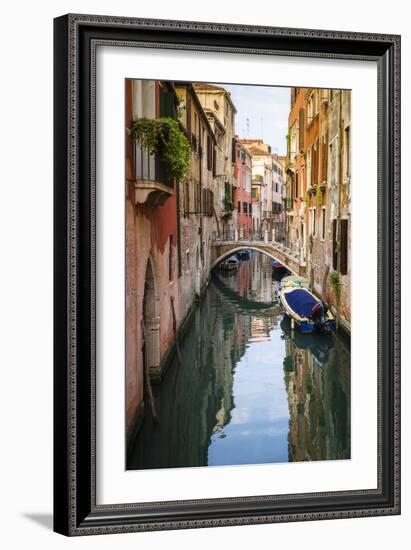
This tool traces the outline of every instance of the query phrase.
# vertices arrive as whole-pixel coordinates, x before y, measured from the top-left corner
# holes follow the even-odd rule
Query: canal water
[[[243,261],[235,272],[225,273],[217,269],[181,343],[181,364],[174,358],[161,384],[153,387],[159,422],[154,422],[146,405],[146,417],[128,459],[128,469],[232,465],[339,459],[350,459],[350,353],[347,339],[339,335],[304,335],[292,330],[277,301],[276,292],[279,282],[273,277],[270,257],[252,251],[249,261]]]

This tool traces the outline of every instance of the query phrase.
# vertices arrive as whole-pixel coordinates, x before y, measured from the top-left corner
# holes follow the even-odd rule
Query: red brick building
[[[252,205],[251,192],[252,170],[252,158],[250,153],[247,148],[234,138],[233,142],[234,154],[234,205],[237,209],[237,227],[240,237],[251,232],[252,226]]]

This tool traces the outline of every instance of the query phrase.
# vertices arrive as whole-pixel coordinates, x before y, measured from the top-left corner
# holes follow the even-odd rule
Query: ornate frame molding
[[[55,19],[55,384],[55,530],[66,535],[78,535],[203,527],[400,514],[400,36],[391,35],[267,27],[71,14]],[[107,506],[96,505],[95,444],[95,323],[96,319],[95,264],[96,222],[95,201],[95,102],[96,48],[102,44],[117,46],[183,49],[225,52],[376,61],[378,65],[378,251],[379,263],[378,286],[379,316],[378,352],[378,486],[377,490],[295,495],[275,495],[187,501],[126,504]],[[89,152],[79,143],[91,143]]]

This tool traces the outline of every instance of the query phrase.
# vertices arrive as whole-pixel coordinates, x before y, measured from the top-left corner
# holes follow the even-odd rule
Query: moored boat
[[[309,289],[309,282],[306,278],[294,275],[290,275],[290,276],[283,277],[281,281],[281,287],[290,286],[288,287],[304,288]]]
[[[239,266],[239,261],[237,257],[235,256],[230,256],[229,258],[223,261],[220,265],[220,269],[226,271],[231,271],[236,270]]]
[[[279,291],[279,296],[280,302],[285,312],[296,324],[301,333],[311,333],[315,331],[328,332],[335,330],[335,319],[331,312],[324,303],[305,287],[293,284],[287,281],[285,285],[282,285]]]
[[[273,259],[275,260],[272,260],[272,267],[273,273],[275,273],[279,275],[284,275],[289,274],[289,271],[287,267],[283,264],[277,260]]]
[[[241,250],[237,252],[237,258],[242,261],[246,261],[250,259],[250,250]]]

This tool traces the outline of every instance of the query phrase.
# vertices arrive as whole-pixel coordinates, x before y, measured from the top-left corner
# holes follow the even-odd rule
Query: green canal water
[[[243,262],[235,273],[225,274],[217,270],[194,315],[192,322],[181,343],[181,365],[174,359],[161,384],[153,387],[156,403],[158,422],[154,423],[146,405],[146,416],[128,459],[127,469],[165,468],[270,463],[315,460],[350,459],[350,353],[347,339],[339,335],[302,335],[292,330],[277,302],[276,290],[279,283],[273,278],[270,258],[255,251],[248,261]]]

